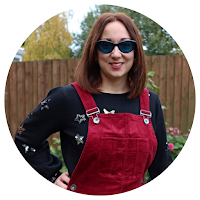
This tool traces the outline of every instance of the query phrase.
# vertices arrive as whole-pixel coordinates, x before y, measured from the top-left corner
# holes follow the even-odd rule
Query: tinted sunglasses
[[[108,53],[112,52],[115,46],[118,46],[119,50],[123,53],[128,53],[132,51],[134,48],[135,50],[136,45],[136,41],[132,40],[126,40],[118,43],[114,43],[110,41],[104,40],[100,40],[98,41],[97,41],[96,45],[99,50],[103,53]]]

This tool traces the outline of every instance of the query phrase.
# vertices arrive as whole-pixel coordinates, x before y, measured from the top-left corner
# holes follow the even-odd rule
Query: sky
[[[84,18],[91,9],[94,10],[95,6],[96,4],[97,6],[97,3],[93,3],[86,1],[88,2],[86,2],[80,6],[78,6],[75,4],[70,4],[69,7],[64,10],[64,11],[68,12],[66,11],[72,10],[73,12],[73,17],[69,19],[68,25],[68,29],[70,33],[81,33],[80,24],[83,20]],[[55,13],[58,14],[60,13]],[[52,15],[51,17],[53,17]],[[21,49],[23,49],[22,47]]]
[[[67,11],[71,9],[73,10],[74,14],[73,13],[73,18],[69,20],[68,27],[69,31],[74,33],[80,33],[81,29],[80,31],[80,24],[84,17],[85,16],[88,14],[86,13],[90,11],[90,7],[93,10],[95,8],[95,4],[93,3],[86,2],[86,3],[80,6],[74,5],[76,4],[69,6],[70,9],[65,10]]]

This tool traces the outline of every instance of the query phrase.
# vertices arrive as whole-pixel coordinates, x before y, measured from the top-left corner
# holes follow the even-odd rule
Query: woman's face
[[[134,51],[132,50],[131,52],[127,53],[122,53],[119,49],[116,45],[111,53],[103,53],[98,50],[98,61],[100,68],[100,73],[103,81],[121,80],[127,82],[128,78],[128,73],[131,68],[132,68],[134,60]],[[111,22],[106,25],[101,37],[100,40],[106,40],[110,41],[114,43],[118,43],[125,40],[131,40],[130,36],[127,30],[123,24],[124,23],[122,23],[118,21],[113,21],[115,22]]]

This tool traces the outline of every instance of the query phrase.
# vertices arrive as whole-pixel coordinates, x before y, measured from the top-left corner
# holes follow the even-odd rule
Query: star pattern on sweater
[[[77,114],[75,119],[73,120],[76,121],[80,124],[84,121],[86,121],[85,114],[80,115],[82,114]]]
[[[41,102],[41,110],[45,109],[43,108],[49,109],[48,102],[52,99],[47,99]]]
[[[85,143],[83,141],[84,136],[80,136],[78,133],[75,137],[76,142],[77,140],[77,145]]]
[[[27,130],[24,128],[23,127],[24,124],[23,124],[19,126],[17,132],[20,136],[21,135],[23,131]]]
[[[29,150],[29,149],[33,152],[37,152],[35,151],[37,150],[32,147],[27,146],[29,145],[23,144],[21,145],[25,148],[25,152],[26,154]]]

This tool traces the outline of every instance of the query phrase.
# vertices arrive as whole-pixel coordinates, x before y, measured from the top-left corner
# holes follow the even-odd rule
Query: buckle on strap
[[[90,109],[86,111],[86,115],[89,117],[87,118],[92,117],[94,123],[97,124],[101,121],[100,120],[98,117],[98,113],[99,115],[100,111],[98,107],[97,107]],[[95,118],[94,116],[95,114]]]
[[[144,110],[140,110],[140,115],[143,116],[147,116],[145,117],[151,118],[152,117],[152,113],[149,111]]]
[[[148,125],[149,123],[149,117],[150,119],[152,117],[152,113],[149,111],[144,110],[140,110],[140,115],[143,116],[144,121],[145,125]]]
[[[100,113],[100,111],[98,107],[97,107],[90,109],[86,111],[86,115],[89,117],[91,117],[91,116],[96,114],[96,115]]]

